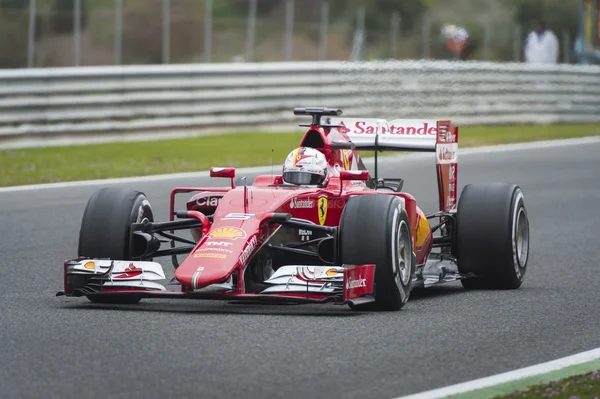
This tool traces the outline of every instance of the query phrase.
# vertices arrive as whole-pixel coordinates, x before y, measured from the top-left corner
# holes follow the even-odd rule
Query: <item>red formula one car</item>
[[[294,303],[319,303],[332,302],[363,310],[398,310],[405,305],[412,289],[460,280],[465,288],[515,289],[521,285],[526,271],[529,247],[529,224],[522,191],[517,185],[501,183],[468,185],[463,189],[457,206],[457,164],[458,130],[450,121],[422,120],[386,120],[367,118],[340,118],[341,110],[322,108],[297,108],[293,113],[313,117],[299,146],[320,151],[326,158],[327,183],[317,186],[287,184],[281,175],[259,175],[251,185],[235,186],[235,168],[211,168],[210,177],[231,179],[231,187],[189,187],[172,189],[170,200],[170,221],[155,222],[150,204],[142,192],[119,188],[103,188],[92,195],[84,212],[79,237],[78,258],[64,261],[64,291],[56,295],[83,296],[98,303],[136,303],[142,298],[177,298]],[[403,180],[378,177],[377,152],[384,151],[431,151],[436,162],[440,210],[430,215],[424,214],[411,194],[402,191]],[[170,255],[175,269],[171,284],[161,284],[166,278],[162,265],[153,259]],[[364,166],[357,149],[376,151],[373,177]],[[176,193],[193,193],[184,210],[174,210]],[[188,238],[174,234],[179,230],[190,231]],[[180,263],[178,256],[186,255]]]

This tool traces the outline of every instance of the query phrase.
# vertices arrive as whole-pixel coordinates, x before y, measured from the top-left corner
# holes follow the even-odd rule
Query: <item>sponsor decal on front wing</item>
[[[193,256],[195,258],[211,258],[224,259],[228,256],[226,254],[216,253],[204,252],[200,252],[202,253],[194,253]]]
[[[140,268],[133,265],[133,263],[130,263],[128,267],[126,268],[122,274],[117,274],[113,276],[113,278],[118,279],[123,279],[136,277],[142,274],[143,270],[143,269]]]
[[[346,289],[350,290],[362,287],[366,287],[366,279],[359,275],[357,279],[355,279],[351,277],[349,278],[346,284]]]
[[[232,253],[233,251],[231,250],[219,247],[209,247],[207,248],[200,248],[195,251],[195,253],[208,252],[215,252],[228,253]]]
[[[165,278],[164,272],[161,265],[157,262],[141,261],[131,261],[102,259],[83,259],[76,262],[74,260],[70,268],[69,273],[73,273],[78,274],[82,272],[87,273],[105,273],[110,270],[113,279],[122,280],[138,279],[149,280],[159,280]]]
[[[211,246],[225,247],[233,245],[231,242],[217,241],[209,241],[204,244],[204,245]]]
[[[375,265],[371,264],[366,265],[346,266],[344,269],[344,300],[347,301],[357,299],[363,296],[373,294],[373,284],[375,272]]]
[[[246,247],[242,252],[240,256],[239,261],[243,268],[244,267],[245,267],[247,262],[250,257],[250,256],[256,248],[258,244],[257,236],[255,234],[248,243]]]
[[[95,270],[96,265],[95,262],[91,261],[89,262],[87,262],[84,264],[84,268],[87,269],[91,270]]]

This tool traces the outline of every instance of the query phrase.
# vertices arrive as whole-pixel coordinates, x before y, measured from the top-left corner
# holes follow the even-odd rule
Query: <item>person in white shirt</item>
[[[525,62],[529,63],[544,64],[554,64],[558,63],[559,55],[559,46],[557,38],[554,33],[546,28],[544,21],[541,20],[537,22],[536,29],[529,34],[526,40],[524,54],[525,58]]]

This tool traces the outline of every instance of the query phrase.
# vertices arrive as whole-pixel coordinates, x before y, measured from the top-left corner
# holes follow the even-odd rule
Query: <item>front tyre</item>
[[[401,309],[409,299],[411,283],[415,270],[415,256],[412,250],[412,237],[408,216],[400,199],[391,195],[374,194],[352,197],[347,201],[340,220],[339,241],[340,255],[342,264],[358,265],[363,264],[375,264],[375,302],[350,307],[357,310],[377,310],[396,311]]]
[[[523,194],[519,186],[505,183],[468,184],[462,191],[458,205],[457,216],[457,242],[456,247],[459,272],[467,274],[472,273],[478,277],[461,280],[463,287],[471,289],[516,289],[520,287],[526,274],[529,254],[529,222]]]
[[[93,258],[108,258],[116,260],[132,260],[143,253],[144,248],[131,239],[131,223],[140,223],[146,220],[150,222],[154,221],[152,209],[144,193],[134,190],[119,188],[104,188],[95,192],[89,200],[85,209],[81,224],[78,248],[78,256]],[[115,295],[108,298],[95,298],[87,297],[90,301],[98,303],[137,303],[141,299],[136,297]]]

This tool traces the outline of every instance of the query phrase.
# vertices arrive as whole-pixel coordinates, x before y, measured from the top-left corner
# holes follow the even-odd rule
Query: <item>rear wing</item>
[[[375,154],[375,177],[377,177],[377,152],[384,151],[431,152],[435,152],[436,167],[438,184],[440,210],[449,210],[455,207],[457,202],[457,178],[458,128],[451,125],[451,120],[413,119],[396,119],[389,122],[383,119],[369,118],[345,118],[333,117],[328,120],[332,130],[347,135],[357,150],[373,150]]]
[[[329,123],[334,126],[331,130],[346,134],[355,145],[356,149],[380,151],[436,151],[437,124],[437,120],[398,119],[389,121],[383,119],[369,118],[330,118]]]

